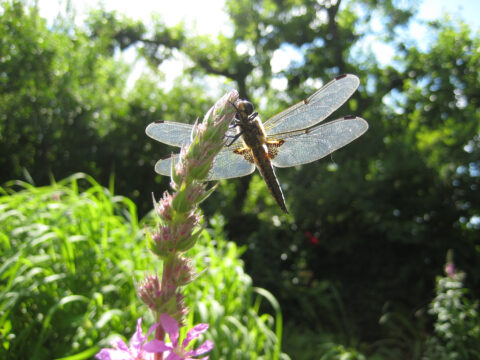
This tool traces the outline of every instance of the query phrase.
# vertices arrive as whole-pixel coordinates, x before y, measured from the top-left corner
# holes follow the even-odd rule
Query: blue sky
[[[424,0],[420,8],[419,17],[423,19],[437,19],[442,17],[442,13],[446,12],[453,16],[459,16],[471,26],[473,30],[478,31],[480,28],[480,0],[474,0]]]

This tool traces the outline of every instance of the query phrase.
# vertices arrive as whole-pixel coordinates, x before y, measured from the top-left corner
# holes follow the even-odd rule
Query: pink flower
[[[171,342],[167,344],[163,341],[155,339],[147,343],[142,347],[144,351],[155,353],[162,352],[164,353],[164,360],[207,360],[208,356],[198,359],[193,357],[204,355],[213,348],[213,343],[210,339],[206,341],[195,350],[187,350],[186,348],[190,342],[208,329],[209,325],[207,324],[199,324],[195,326],[188,332],[186,337],[180,345],[179,340],[179,329],[177,321],[168,315],[166,314],[160,314],[160,323],[165,332],[169,334]]]
[[[141,326],[142,319],[140,317],[137,321],[137,327],[136,331],[129,342],[129,346],[121,339],[114,342],[112,345],[115,349],[103,349],[95,355],[95,358],[99,360],[153,360],[153,354],[145,352],[144,348],[144,344],[148,337],[160,324],[158,323],[151,326],[147,334],[143,337]]]
[[[453,278],[455,274],[455,267],[453,262],[448,262],[445,266],[445,271],[448,277]]]

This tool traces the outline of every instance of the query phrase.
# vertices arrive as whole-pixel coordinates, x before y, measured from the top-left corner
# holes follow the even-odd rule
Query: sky
[[[85,18],[88,9],[97,7],[100,2],[107,11],[115,10],[120,13],[126,14],[130,18],[142,20],[148,24],[152,13],[161,14],[162,18],[168,26],[173,26],[183,20],[192,25],[197,29],[200,34],[216,34],[222,31],[228,31],[228,23],[221,20],[226,18],[224,11],[223,13],[224,0],[208,0],[208,6],[205,6],[206,2],[197,0],[137,0],[133,1],[129,0],[79,0],[72,1],[77,11],[77,20],[80,25]],[[65,7],[66,0],[38,0],[41,16],[52,20],[60,10],[61,12]]]
[[[183,20],[191,30],[203,35],[209,34],[216,35],[220,33],[228,35],[231,31],[227,17],[223,10],[225,0],[208,0],[208,2],[196,0],[100,0],[72,0],[76,10],[76,20],[78,25],[82,24],[86,17],[88,9],[97,7],[100,2],[107,11],[115,10],[126,15],[131,18],[141,20],[148,25],[152,13],[160,14],[167,26],[173,26]],[[419,0],[421,3],[417,17],[419,21],[412,24],[408,30],[410,35],[416,39],[419,45],[426,45],[425,32],[420,21],[439,19],[446,13],[455,18],[461,18],[469,24],[475,32],[480,30],[480,0]],[[288,47],[279,50],[272,58],[272,69],[279,71],[288,66],[291,61],[299,61],[302,55],[297,51]],[[38,0],[40,14],[51,22],[58,13],[63,13],[68,0]],[[134,48],[120,55],[125,61],[135,65],[126,87],[132,87],[134,82],[142,72],[149,71],[144,61],[137,61]],[[178,57],[164,62],[160,68],[166,75],[165,82],[167,88],[182,71],[182,60],[180,54]],[[394,50],[386,44],[382,44],[373,35],[368,41],[372,49],[377,55],[380,64],[386,64],[390,62],[394,54]],[[286,85],[286,79],[277,78],[272,82],[272,86],[282,91]],[[381,26],[379,23],[376,29],[381,30]],[[397,0],[400,5],[402,0]],[[375,22],[372,26],[375,30]]]
[[[442,13],[446,12],[453,16],[458,15],[472,27],[477,32],[480,28],[480,1],[476,0],[424,0],[420,8],[419,15],[420,19],[429,19],[429,20],[441,18]]]
[[[215,34],[224,31],[228,31],[228,25],[223,10],[224,0],[208,0],[208,2],[195,0],[154,0],[101,0],[106,10],[116,10],[127,15],[132,18],[148,22],[152,12],[160,13],[168,26],[174,25],[183,19],[188,23],[195,24],[200,34]],[[480,27],[480,1],[476,0],[419,0],[421,4],[419,12],[419,19],[439,19],[444,11],[450,14],[458,14],[477,31]],[[41,15],[51,20],[65,6],[66,0],[38,0]],[[85,17],[86,11],[90,8],[98,6],[99,0],[79,0],[71,2],[75,5],[80,21]]]

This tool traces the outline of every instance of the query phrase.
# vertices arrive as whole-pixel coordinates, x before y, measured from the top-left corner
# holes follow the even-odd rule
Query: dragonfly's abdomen
[[[284,196],[269,157],[268,154],[266,145],[262,145],[251,149],[253,153],[257,168],[258,168],[269,190],[279,206],[286,213],[288,213],[285,202]]]

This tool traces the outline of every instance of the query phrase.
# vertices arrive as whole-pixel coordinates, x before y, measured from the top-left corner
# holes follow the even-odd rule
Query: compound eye
[[[254,107],[252,103],[248,101],[244,100],[242,102],[243,110],[247,115],[251,115],[254,111]]]

